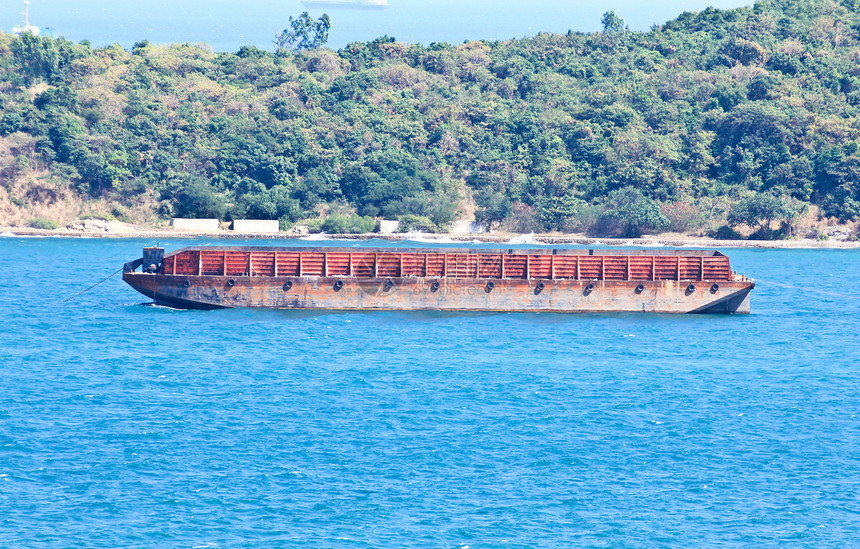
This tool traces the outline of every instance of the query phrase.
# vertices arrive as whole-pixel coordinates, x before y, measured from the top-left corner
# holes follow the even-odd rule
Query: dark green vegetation
[[[449,226],[474,200],[477,220],[519,231],[563,230],[628,235],[653,230],[707,230],[728,222],[767,232],[776,221],[788,229],[807,204],[818,205],[826,215],[854,221],[860,214],[860,1],[774,0],[735,10],[688,13],[646,33],[630,32],[615,14],[604,16],[604,33],[552,35],[502,42],[407,45],[386,37],[332,51],[285,43],[274,53],[247,46],[236,53],[218,53],[193,45],[154,46],[141,41],[129,53],[118,46],[97,49],[59,39],[0,36],[0,137],[8,151],[0,181],[8,183],[40,167],[85,197],[110,199],[126,208],[152,207],[161,215],[280,218],[284,225],[314,217],[318,226],[363,232],[375,217],[404,220],[404,226],[433,230]],[[307,20],[309,37],[313,41],[316,21]]]
[[[46,230],[53,230],[59,228],[59,224],[55,221],[50,219],[39,218],[35,218],[28,220],[27,227]]]
[[[289,27],[276,35],[275,40],[275,46],[279,51],[285,49],[296,51],[321,47],[327,42],[331,23],[328,15],[324,14],[315,22],[306,11],[299,16],[295,19],[290,15],[289,20]]]

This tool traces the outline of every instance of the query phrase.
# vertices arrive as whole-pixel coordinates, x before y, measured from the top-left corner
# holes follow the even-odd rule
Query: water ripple
[[[824,279],[844,288],[860,287],[858,256],[854,251],[740,250],[730,253],[737,271],[798,287],[759,286],[754,292],[752,316],[724,316],[395,313],[326,313],[283,311],[184,311],[151,306],[116,278],[67,303],[61,302],[136,255],[144,242],[0,238],[0,260],[6,273],[0,303],[5,335],[0,354],[0,500],[3,506],[0,546],[56,547],[83,546],[471,547],[851,545],[857,537],[858,327],[859,303],[806,293],[799,289]]]

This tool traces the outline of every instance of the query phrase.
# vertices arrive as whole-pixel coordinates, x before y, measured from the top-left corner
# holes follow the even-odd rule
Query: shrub
[[[322,218],[315,218],[306,221],[305,224],[307,226],[310,233],[321,233],[323,230],[322,226],[326,220]]]
[[[262,219],[278,219],[285,217],[290,220],[295,220],[299,218],[302,212],[299,200],[291,198],[289,189],[282,185],[277,185],[268,190],[264,185],[258,183],[238,198],[238,206],[245,211],[245,215],[251,218]]]
[[[434,233],[439,231],[439,227],[428,218],[423,216],[408,214],[400,217],[399,222],[398,232],[407,232],[414,231]]]
[[[348,216],[336,213],[333,213],[321,223],[320,227],[323,232],[330,234],[361,234],[375,231],[376,222],[372,217],[353,214]]]
[[[511,212],[511,204],[508,198],[504,194],[496,192],[487,192],[476,197],[476,201],[478,208],[475,214],[475,222],[485,224],[490,229],[502,222]]]
[[[453,193],[433,193],[421,191],[410,196],[406,196],[390,202],[379,211],[384,217],[400,219],[406,216],[414,216],[429,219],[434,226],[441,230],[453,222],[458,214],[457,204],[460,199]],[[367,207],[365,210],[371,211]]]
[[[823,204],[823,209],[826,215],[836,217],[843,221],[854,220],[860,218],[860,201],[854,199],[849,196],[846,196],[844,192],[837,192],[826,199]]]
[[[669,226],[669,221],[661,212],[659,207],[655,201],[643,195],[637,188],[626,188],[611,192],[604,206],[604,211],[598,222],[592,229],[600,236],[617,236],[631,238],[640,237],[644,232],[654,230],[659,231]]]
[[[350,233],[360,234],[376,232],[377,228],[377,221],[373,218],[369,216],[364,216],[352,215],[350,219]]]
[[[669,222],[668,226],[671,231],[680,233],[684,233],[700,229],[705,225],[705,221],[704,216],[700,208],[696,205],[684,202],[676,202],[661,205],[660,210]]]
[[[159,204],[157,210],[159,216],[163,218],[170,218],[175,217],[176,210],[173,203],[169,200],[162,200]]]
[[[547,197],[541,200],[538,205],[538,214],[541,225],[544,230],[563,230],[564,226],[570,219],[578,217],[587,205],[585,202],[571,196],[568,195],[560,197]]]
[[[284,232],[290,230],[294,226],[294,222],[287,216],[283,216],[278,218],[279,224],[279,231]]]
[[[0,136],[5,136],[20,131],[25,128],[25,119],[19,113],[13,112],[6,112],[0,119]]]
[[[223,218],[226,212],[226,205],[222,196],[207,182],[199,180],[193,182],[179,192],[176,201],[176,213],[182,217],[195,218]]]
[[[758,232],[768,231],[772,222],[783,217],[781,200],[774,195],[765,193],[754,193],[743,198],[731,208],[727,219],[730,226],[746,225]]]
[[[755,230],[751,237],[758,239],[773,237],[771,225],[774,221],[782,222],[781,235],[790,235],[793,229],[794,220],[804,213],[808,207],[797,200],[786,196],[781,197],[768,193],[753,193],[743,198],[731,208],[727,219],[731,226],[746,225]]]
[[[521,233],[533,233],[540,230],[540,224],[537,213],[535,208],[521,202],[516,202],[512,205],[511,212],[505,220],[503,227],[510,232]]]
[[[562,222],[561,227],[562,232],[569,233],[589,232],[598,222],[602,213],[602,209],[598,206],[586,205],[580,208],[576,215],[569,217]]]
[[[54,230],[59,228],[59,224],[55,221],[50,219],[44,218],[34,218],[27,221],[26,225],[31,228],[46,230]]]
[[[337,213],[332,213],[331,215],[322,221],[320,227],[323,232],[330,234],[342,234],[347,232],[348,217],[347,217]]]
[[[739,232],[732,228],[725,225],[720,227],[715,230],[709,232],[708,235],[712,238],[723,240],[738,240],[743,238]]]

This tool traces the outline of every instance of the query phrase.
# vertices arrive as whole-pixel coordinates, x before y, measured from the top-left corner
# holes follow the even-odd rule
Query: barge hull
[[[573,280],[447,279],[410,278],[276,277],[185,275],[181,276],[129,271],[123,274],[123,279],[136,290],[158,302],[181,308],[210,308],[255,307],[290,309],[491,311],[519,312],[628,312],[675,313],[734,313],[745,314],[750,312],[749,295],[755,284],[748,280],[729,280],[716,283],[667,280],[646,281],[634,284],[629,281],[600,280],[596,281]]]

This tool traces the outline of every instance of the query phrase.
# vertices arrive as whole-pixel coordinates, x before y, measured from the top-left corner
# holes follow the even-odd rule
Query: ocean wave
[[[331,238],[325,233],[314,233],[316,234],[311,234],[304,236],[298,238],[298,240],[311,241],[334,240],[336,240]]]
[[[534,240],[534,233],[530,233],[528,234],[523,234],[513,237],[509,239],[508,244],[541,244]]]
[[[425,243],[455,243],[459,242],[448,236],[438,236],[440,237],[429,236],[433,233],[424,233],[416,231],[410,231],[402,234],[403,240]]]
[[[58,238],[67,238],[67,235],[58,234],[58,235],[27,234],[16,234],[9,232],[3,232],[5,233],[0,233],[0,237],[30,238],[35,239]]]

